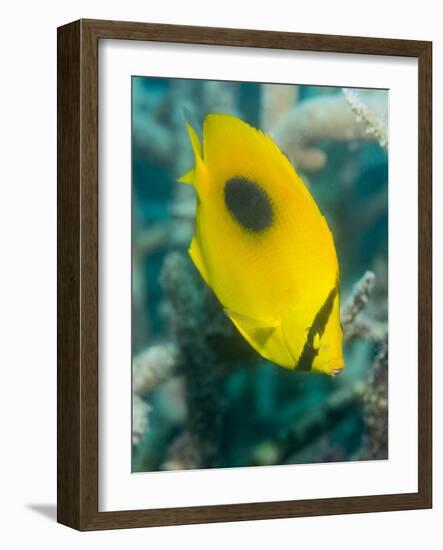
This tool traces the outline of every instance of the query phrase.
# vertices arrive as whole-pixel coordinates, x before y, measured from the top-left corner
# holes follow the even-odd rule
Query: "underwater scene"
[[[195,80],[133,76],[132,85],[132,472],[138,472],[377,460],[388,459],[388,91],[303,85]]]

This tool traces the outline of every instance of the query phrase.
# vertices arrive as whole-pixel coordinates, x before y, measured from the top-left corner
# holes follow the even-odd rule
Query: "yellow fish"
[[[178,180],[194,186],[197,196],[195,231],[189,250],[190,255],[201,275],[223,306],[226,313],[242,335],[261,356],[279,365],[292,369],[321,371],[331,375],[337,374],[343,369],[342,332],[339,316],[339,269],[333,238],[326,221],[307,188],[287,158],[269,136],[233,116],[222,114],[208,114],[204,120],[202,145],[193,127],[186,123],[195,158],[195,167]]]

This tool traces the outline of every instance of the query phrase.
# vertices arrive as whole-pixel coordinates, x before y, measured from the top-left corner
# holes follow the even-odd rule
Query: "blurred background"
[[[145,471],[383,459],[388,458],[388,332],[388,92],[380,90],[132,77],[132,101],[133,269],[132,273],[133,403],[133,471]],[[270,134],[293,163],[329,222],[335,241],[341,272],[341,318],[344,331],[345,370],[339,377],[285,370],[260,358],[238,334],[196,271],[186,252],[193,234],[195,199],[192,187],[178,184],[176,179],[193,166],[193,156],[184,123],[184,110],[191,114],[193,126],[201,126],[205,115],[212,112],[231,113]]]

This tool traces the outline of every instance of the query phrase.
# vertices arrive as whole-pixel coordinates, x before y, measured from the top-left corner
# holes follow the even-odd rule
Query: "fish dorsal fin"
[[[293,368],[294,361],[287,349],[284,341],[281,329],[281,323],[279,319],[258,320],[243,314],[235,312],[225,308],[226,313],[242,335],[250,344],[255,349],[264,357],[269,360],[275,362],[277,356],[280,364],[289,368]]]
[[[191,244],[188,251],[195,265],[203,278],[209,287],[209,279],[207,270],[206,265],[203,259],[200,246],[196,238],[194,237],[191,242]]]
[[[196,171],[198,166],[203,164],[202,155],[203,155],[202,146],[199,139],[197,133],[191,125],[186,121],[186,126],[191,144],[194,155],[195,163],[194,167],[179,178],[178,182],[182,183],[191,184],[195,184],[196,175]]]
[[[277,168],[282,176],[291,174],[293,178],[294,169],[288,160],[269,136],[240,119],[232,115],[217,113],[213,113],[206,116],[203,128],[204,160],[210,171],[223,180],[231,175],[244,175],[256,180],[267,180],[267,169],[272,166],[273,170]]]
[[[186,126],[189,136],[192,148],[195,156],[200,158],[201,160],[202,156],[202,147],[198,136],[197,133],[191,125],[186,121]]]

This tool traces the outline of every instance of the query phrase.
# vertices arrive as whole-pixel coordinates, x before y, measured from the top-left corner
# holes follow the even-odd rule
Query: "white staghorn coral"
[[[324,139],[347,142],[358,141],[376,141],[380,143],[382,132],[381,127],[376,131],[368,132],[368,126],[363,120],[357,118],[350,105],[342,94],[319,96],[299,102],[286,116],[280,118],[281,122],[269,131],[271,135],[298,169],[308,171],[316,171],[322,169],[326,165],[327,159],[326,153],[318,147],[318,143]],[[379,93],[373,93],[366,98],[366,120],[369,120],[369,113],[381,113],[386,109],[385,97]],[[377,116],[373,115],[373,121],[378,120]],[[382,113],[379,117],[382,121]]]
[[[134,393],[133,398],[132,406],[133,411],[132,420],[132,441],[134,445],[138,444],[143,436],[149,429],[149,413],[151,409],[150,405],[140,397]]]
[[[343,88],[342,91],[343,95],[350,106],[356,117],[357,122],[362,122],[368,135],[372,135],[377,141],[382,148],[387,149],[388,143],[387,120],[387,112],[382,113],[378,112],[369,104],[362,99],[362,94],[354,90],[347,88]]]
[[[365,340],[380,342],[386,338],[387,332],[387,323],[372,319],[362,313],[367,304],[375,283],[375,274],[368,270],[355,285],[352,293],[341,308],[341,320],[345,341],[349,340],[357,336]]]
[[[133,361],[133,393],[141,396],[145,395],[152,391],[155,387],[169,378],[175,373],[177,362],[177,353],[176,346],[170,343],[152,346],[135,357]]]
[[[174,344],[168,343],[166,344],[153,346],[144,351],[136,356],[133,361],[133,407],[132,440],[134,445],[137,445],[141,440],[143,436],[149,429],[149,414],[151,407],[149,403],[143,398],[157,386],[171,377],[175,372],[177,360],[176,348]]]
[[[375,274],[370,271],[366,271],[360,279],[355,285],[351,295],[341,309],[341,321],[344,326],[351,324],[366,305],[375,283]]]

